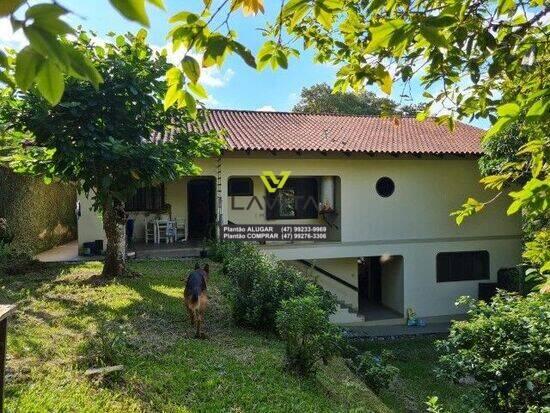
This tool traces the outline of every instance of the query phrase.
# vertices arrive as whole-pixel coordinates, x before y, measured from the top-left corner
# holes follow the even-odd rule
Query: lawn
[[[399,375],[395,383],[391,387],[380,392],[380,397],[394,412],[416,412],[425,410],[425,403],[429,396],[437,396],[446,410],[452,413],[475,412],[483,412],[479,404],[480,396],[476,388],[470,385],[458,385],[437,376],[435,371],[437,367],[438,355],[435,344],[437,338],[431,337],[405,338],[397,340],[385,341],[360,341],[353,343],[358,349],[370,351],[374,354],[380,354],[383,349],[391,351],[395,359],[390,363],[399,368]]]
[[[131,267],[143,276],[106,282],[97,276],[101,271],[101,263],[90,263],[74,265],[49,265],[39,271],[17,276],[0,277],[0,303],[18,303],[17,315],[11,321],[8,343],[7,380],[5,392],[7,408],[9,412],[58,411],[114,412],[154,411],[177,412],[200,411],[228,411],[237,412],[260,411],[302,412],[343,411],[390,412],[386,405],[349,371],[340,359],[322,368],[315,377],[309,379],[299,378],[285,371],[283,359],[284,345],[274,336],[260,334],[233,326],[227,306],[219,290],[223,280],[214,267],[209,288],[210,304],[206,320],[207,340],[195,339],[182,305],[183,279],[193,263],[177,261],[144,261],[131,263]],[[125,370],[100,377],[83,375],[88,368],[114,365],[122,364]]]

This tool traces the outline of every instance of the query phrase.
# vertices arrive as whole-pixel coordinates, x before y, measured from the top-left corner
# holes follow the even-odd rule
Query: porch
[[[189,240],[184,242],[164,243],[155,244],[153,243],[146,243],[142,241],[135,242],[129,246],[128,251],[136,254],[132,257],[138,259],[155,258],[193,258],[201,256],[201,251],[205,249],[206,245],[203,241],[195,240]]]

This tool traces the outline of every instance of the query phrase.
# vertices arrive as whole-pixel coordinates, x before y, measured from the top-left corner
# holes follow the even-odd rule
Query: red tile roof
[[[287,151],[324,151],[408,154],[449,154],[478,155],[482,154],[480,143],[484,130],[458,122],[453,133],[444,125],[439,125],[432,120],[420,122],[413,118],[399,118],[397,122],[390,118],[366,116],[319,114],[307,114],[283,112],[268,112],[233,110],[209,110],[204,129],[226,130],[225,138],[230,148],[234,150]]]

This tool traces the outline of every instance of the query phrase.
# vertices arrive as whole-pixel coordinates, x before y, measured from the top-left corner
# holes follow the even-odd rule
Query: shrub
[[[308,284],[307,279],[297,270],[261,253],[257,248],[249,244],[244,244],[239,252],[229,257],[224,263],[226,273],[231,281],[227,292],[235,321],[239,324],[262,330],[274,330],[276,313],[281,305],[282,301],[304,293]]]
[[[43,264],[38,261],[34,260],[32,256],[28,252],[19,250],[11,245],[4,243],[0,241],[0,275],[14,275],[23,274],[38,268]]]
[[[339,349],[342,339],[339,329],[328,321],[330,314],[334,312],[336,307],[334,300],[330,303],[326,295],[320,293],[314,286],[309,286],[307,294],[283,301],[281,308],[277,313],[276,323],[278,332],[285,341],[286,345],[286,357],[288,368],[301,374],[309,374],[315,371],[318,362],[322,360],[326,362],[329,358],[339,353]],[[327,306],[331,306],[331,311],[327,311]]]
[[[370,387],[376,391],[389,386],[395,379],[399,373],[399,369],[388,362],[394,359],[392,352],[385,350],[378,357],[368,351],[366,351],[359,355],[349,363],[350,368]]]
[[[222,263],[227,260],[239,253],[245,244],[243,242],[233,241],[226,241],[212,240],[209,245],[209,257],[214,261]]]
[[[548,403],[548,394],[550,363],[550,294],[533,293],[525,297],[500,291],[489,304],[464,298],[460,302],[469,305],[469,320],[453,323],[449,337],[437,345],[443,353],[440,360],[446,374],[456,380],[462,377],[471,376],[477,381],[483,394],[484,403],[492,411],[515,412],[531,410],[535,411]]]
[[[24,248],[35,254],[76,238],[77,230],[76,216],[74,210],[76,199],[76,188],[71,184],[53,183],[47,186],[41,179],[13,172],[7,168],[0,166],[0,216],[6,219],[9,224],[13,237],[12,246],[19,248]]]
[[[14,237],[13,233],[9,227],[6,219],[4,218],[0,218],[0,244],[9,244],[13,241]]]

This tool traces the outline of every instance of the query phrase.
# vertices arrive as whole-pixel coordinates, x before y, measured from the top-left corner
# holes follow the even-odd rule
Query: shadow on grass
[[[283,361],[284,345],[269,334],[260,334],[232,326],[229,308],[218,290],[222,281],[215,264],[211,266],[213,273],[209,285],[210,302],[206,317],[207,340],[196,340],[183,306],[183,280],[194,265],[194,261],[144,261],[131,263],[131,268],[142,273],[142,277],[105,280],[100,278],[101,263],[49,266],[41,274],[27,274],[19,278],[0,279],[5,287],[0,292],[0,301],[19,302],[19,312],[14,321],[16,329],[9,342],[14,355],[8,363],[12,375],[18,369],[27,368],[33,370],[7,391],[8,397],[19,398],[41,377],[48,376],[52,369],[61,369],[67,377],[75,378],[86,386],[91,383],[96,390],[113,392],[113,398],[128,396],[153,410],[178,410],[185,406],[204,411],[239,410],[250,411],[264,405],[275,411],[335,411],[356,402],[339,399],[334,395],[340,393],[335,386],[329,393],[326,386],[334,386],[332,375],[326,376],[322,380],[298,378],[285,372]],[[82,374],[87,368],[123,364],[125,372],[86,380]],[[365,390],[359,384],[349,387],[344,370],[341,382],[356,393],[349,400],[356,400],[356,394]]]

